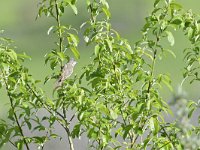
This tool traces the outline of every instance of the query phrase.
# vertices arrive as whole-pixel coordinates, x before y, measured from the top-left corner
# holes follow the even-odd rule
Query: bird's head
[[[73,59],[75,58],[70,58],[69,64],[72,64],[70,65],[74,66],[78,63]]]

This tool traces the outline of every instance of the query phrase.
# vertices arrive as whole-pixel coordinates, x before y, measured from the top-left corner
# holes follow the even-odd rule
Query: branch
[[[68,125],[69,124],[65,117],[66,116],[64,116],[59,112],[56,110],[52,110],[65,121],[65,123],[64,125],[61,121],[57,120],[60,125],[64,128],[68,136],[68,140],[70,145],[70,150],[74,150],[72,138],[70,132]],[[40,98],[32,88],[29,84],[26,84],[29,90],[30,89],[31,91],[34,95],[44,107],[51,115],[54,115],[51,110],[50,106],[49,106],[43,102]]]
[[[12,97],[9,91],[8,84],[5,79],[5,75],[3,69],[2,71],[4,78],[3,78],[5,85],[7,94],[10,102],[12,111],[13,111],[14,117],[15,120],[19,129],[19,131],[23,139],[23,141],[27,149],[27,150],[31,150],[30,149],[26,140],[25,141],[25,136],[23,132],[22,127],[20,125],[17,115],[15,111],[15,107],[14,106]]]
[[[58,5],[57,0],[55,0],[55,4],[56,14],[56,19],[58,27],[58,32],[59,36],[58,34],[59,38],[59,50],[61,53],[63,49],[62,44],[63,41],[62,36],[61,27],[61,23],[59,13]],[[62,61],[61,63],[61,71],[62,69]]]
[[[75,112],[69,121],[69,123],[73,120],[76,115],[76,112]]]
[[[152,81],[151,77],[152,79],[154,75],[155,62],[156,62],[157,49],[153,49],[153,60],[151,66],[151,75],[150,73],[151,78],[150,78],[147,89],[147,92],[146,99],[150,98],[149,97],[150,91],[152,87],[152,85],[153,79]],[[157,38],[155,45],[155,47],[160,40],[159,36],[157,34],[156,36],[156,40]],[[139,136],[139,135],[138,133],[132,144],[134,144],[138,138]],[[145,118],[144,124],[143,122],[142,129],[143,129],[145,125],[146,120]]]
[[[61,27],[61,23],[59,13],[58,4],[57,0],[55,0],[56,17],[56,19],[59,31],[58,29],[59,34],[58,32],[59,36],[58,34],[59,38],[59,49],[61,53],[63,51],[62,42],[63,44],[62,34]],[[70,134],[69,128],[68,125],[69,124],[66,117],[66,111],[63,105],[63,115],[61,115],[59,112],[59,116],[62,116],[62,117],[66,124],[65,129],[67,133],[70,146],[70,149],[73,150],[74,150],[72,138]],[[61,63],[61,72],[62,70],[62,61]],[[56,113],[58,114],[57,110]]]

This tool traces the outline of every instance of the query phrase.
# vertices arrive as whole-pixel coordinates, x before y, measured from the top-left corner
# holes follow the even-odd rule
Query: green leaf
[[[8,118],[13,121],[15,121],[14,116],[13,108],[12,110],[11,108],[8,112]]]
[[[24,107],[21,107],[24,109],[27,116],[30,116],[30,109],[28,105],[24,105]]]
[[[112,119],[114,119],[114,120],[118,118],[118,115],[114,110],[110,109],[110,114]]]
[[[192,105],[196,105],[196,103],[194,101],[190,100],[187,105],[188,108],[189,106],[189,109]]]
[[[71,3],[72,0],[64,0],[64,2],[69,3]]]
[[[51,134],[50,137],[53,138],[57,138],[59,136],[56,134]]]
[[[45,127],[41,125],[39,125],[33,128],[33,131],[37,130],[40,131],[45,131]]]
[[[17,55],[13,50],[9,50],[7,53],[10,57],[11,59],[16,60],[17,60]]]
[[[51,127],[55,122],[56,120],[56,116],[50,116],[49,122]]]
[[[175,42],[173,35],[170,31],[165,31],[167,35],[168,40],[171,46],[173,46]]]
[[[125,140],[127,137],[129,133],[129,132],[133,127],[133,125],[126,125],[128,126],[124,126],[123,131],[124,129],[123,139]]]
[[[35,80],[35,84],[40,83],[41,83],[41,80]]]
[[[62,62],[63,61],[65,60],[65,54],[62,52],[57,52],[58,55]]]
[[[25,58],[31,60],[31,57],[27,55],[24,53],[22,54],[18,54],[16,55],[20,58]]]
[[[27,125],[29,130],[31,130],[32,126],[32,125],[28,119],[25,119],[25,121]]]
[[[104,8],[105,6],[108,10],[109,6],[107,0],[101,0],[99,1],[103,4]]]
[[[98,106],[99,110],[102,114],[109,115],[110,115],[109,110],[107,107],[102,104],[99,104]]]
[[[171,83],[171,78],[170,80],[169,76],[165,75],[163,75],[163,79],[162,82],[168,87],[170,91],[174,91],[173,90]]]
[[[144,52],[143,54],[147,56],[147,57],[151,59],[152,62],[153,60],[153,56],[151,56],[151,54]]]
[[[88,7],[91,3],[90,0],[86,0],[87,5]]]
[[[197,107],[192,107],[189,109],[188,118],[192,118],[191,117],[193,113],[196,108]]]
[[[140,72],[136,78],[136,82],[141,81],[143,78],[144,80],[144,74]]]
[[[53,30],[54,26],[52,26],[48,29],[47,34],[48,36],[52,30]]]
[[[143,147],[141,147],[145,150],[146,150],[147,146],[148,148],[148,142],[149,144],[152,139],[150,138],[146,138],[143,143],[144,143]]]
[[[143,133],[143,129],[141,127],[137,127],[135,130],[137,134],[142,135]]]
[[[64,13],[64,9],[63,5],[60,5],[60,10],[63,14]]]
[[[56,60],[52,60],[50,64],[51,69],[54,70],[56,66],[58,63],[58,61]]]
[[[46,138],[46,136],[38,137],[40,136],[34,136],[33,138],[35,139],[36,143],[41,144],[43,144],[45,142]]]
[[[191,27],[188,28],[188,33],[187,34],[189,39],[192,39],[194,32],[193,28]]]
[[[191,118],[192,115],[197,106],[197,105],[194,101],[190,100],[187,105],[187,106],[189,109],[188,118]]]
[[[95,47],[95,56],[98,56],[99,55],[100,47],[101,46],[97,45]]]
[[[81,131],[80,127],[81,129],[81,124],[76,124],[78,125],[75,125],[73,130],[72,133],[72,137],[75,138],[77,137],[77,139],[80,135]]]
[[[165,49],[163,50],[169,53],[175,58],[176,58],[176,56],[174,52],[172,50],[168,49]]]
[[[174,9],[177,10],[181,10],[182,8],[182,6],[180,4],[172,2],[170,5],[170,8],[174,10]]]
[[[133,54],[133,51],[130,45],[127,41],[125,41],[125,45],[128,51],[132,54]]]
[[[71,4],[70,5],[70,6],[74,12],[75,15],[79,14],[78,13],[77,7],[75,5]]]
[[[111,53],[113,48],[112,46],[112,42],[108,39],[105,40],[108,47],[110,51]]]
[[[80,58],[80,54],[76,48],[77,47],[70,47],[71,50],[76,58],[79,59]]]
[[[17,148],[18,150],[22,150],[23,148],[24,143],[23,140],[21,140],[17,142]]]
[[[44,82],[45,85],[49,80],[50,82],[51,76],[46,76]]]
[[[68,35],[69,35],[71,40],[72,40],[74,46],[78,46],[79,40],[77,36],[73,34],[68,33]]]
[[[78,115],[77,117],[80,122],[83,118],[84,116],[84,111],[81,111]]]
[[[108,8],[104,7],[102,9],[105,14],[108,20],[111,16],[110,11],[109,12]]]
[[[155,130],[154,123],[154,118],[152,116],[149,120],[149,126],[151,131],[154,131]]]
[[[78,1],[76,0],[71,0],[71,4],[75,5],[74,4]]]
[[[88,129],[89,131],[88,130],[88,135],[86,135],[90,138],[96,139],[98,137],[98,133],[96,132],[94,128]]]
[[[154,5],[154,7],[157,7],[157,4],[161,1],[159,0],[155,0]]]
[[[182,19],[181,18],[177,18],[173,20],[172,20],[171,24],[181,25],[180,24],[182,23]]]
[[[157,119],[155,117],[154,120],[154,124],[155,130],[154,131],[154,135],[158,134],[158,133],[160,129],[159,123]]]

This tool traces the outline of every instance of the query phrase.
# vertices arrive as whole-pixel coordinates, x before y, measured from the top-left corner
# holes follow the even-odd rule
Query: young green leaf
[[[167,35],[167,38],[171,46],[173,46],[175,42],[175,40],[173,34],[169,31],[165,31]]]

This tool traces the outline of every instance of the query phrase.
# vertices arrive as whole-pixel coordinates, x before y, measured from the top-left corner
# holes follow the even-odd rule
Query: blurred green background
[[[17,47],[17,52],[21,53],[24,52],[33,58],[25,62],[25,66],[27,66],[34,77],[36,79],[44,80],[45,76],[51,73],[49,66],[44,64],[44,55],[55,47],[56,36],[52,34],[47,35],[47,31],[49,27],[55,24],[55,21],[51,18],[42,17],[37,20],[36,19],[38,7],[37,9],[38,0],[0,0],[0,30],[5,30],[3,36],[8,37],[14,40]],[[140,30],[144,23],[144,18],[151,12],[154,0],[110,0],[110,8],[112,15],[111,21],[114,28],[120,33],[122,37],[127,38],[132,44],[141,38]],[[157,71],[168,73],[171,75],[173,82],[172,82],[175,92],[181,81],[184,64],[183,57],[183,48],[187,47],[189,43],[180,31],[175,34],[175,46],[172,48],[177,56],[177,60],[171,56],[168,56],[157,65]],[[62,17],[62,24],[71,24],[78,28],[82,23],[88,19],[87,13],[84,0],[79,0],[78,5],[79,14],[75,17],[70,8],[66,10],[66,15]],[[81,57],[75,69],[75,73],[77,74],[81,72],[81,68],[86,64],[90,62],[90,58],[92,50],[93,49],[82,44],[79,48],[81,55]],[[194,83],[193,85],[185,84],[184,89],[187,94],[187,98],[191,99],[195,99],[199,98],[199,91],[200,87],[199,83]],[[177,0],[186,10],[191,9],[196,13],[200,13],[199,5],[200,1],[198,0]],[[4,90],[0,90],[0,99],[1,103],[0,108],[0,117],[4,117],[5,113],[4,105],[7,103]],[[169,101],[173,94],[167,89],[163,88],[162,95]],[[53,82],[43,87],[42,83],[41,86],[46,90],[47,94],[51,94]]]

